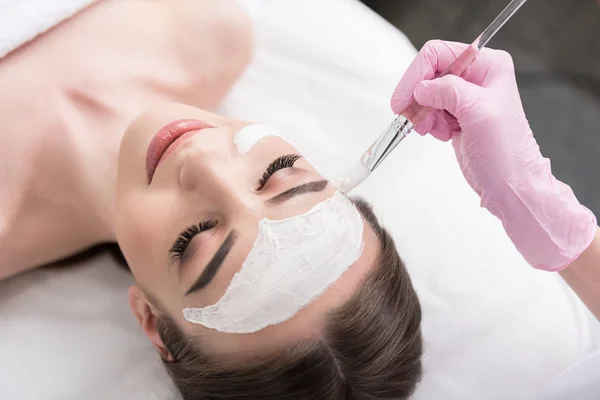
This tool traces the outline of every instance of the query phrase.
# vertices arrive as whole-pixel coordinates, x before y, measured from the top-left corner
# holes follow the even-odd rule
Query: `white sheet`
[[[356,191],[375,204],[379,215],[391,230],[414,279],[424,308],[423,328],[426,340],[425,377],[416,399],[531,399],[544,383],[598,346],[598,326],[555,275],[531,270],[507,240],[499,223],[478,206],[478,200],[463,180],[449,145],[413,136],[405,141],[381,169]],[[352,162],[391,120],[388,101],[391,90],[416,52],[406,38],[357,1],[348,0],[243,0],[256,24],[257,58],[240,84],[235,88],[222,111],[226,114],[274,125],[293,138],[318,168],[331,175]],[[131,278],[104,256],[79,266],[62,270],[36,271],[0,284],[0,399],[171,399],[172,389],[158,359],[129,314],[125,292]]]
[[[574,399],[581,400],[598,400],[600,397],[600,352],[596,352],[574,367],[560,374],[556,379],[546,386],[537,400],[570,400]]]

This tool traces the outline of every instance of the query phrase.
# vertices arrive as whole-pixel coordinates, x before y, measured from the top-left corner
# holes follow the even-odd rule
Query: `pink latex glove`
[[[510,55],[503,51],[484,49],[462,78],[450,75],[435,79],[443,71],[468,47],[464,44],[431,40],[424,46],[399,83],[393,95],[391,103],[394,113],[401,113],[408,105],[413,95],[418,104],[434,108],[433,112],[415,129],[421,133],[430,133],[439,140],[451,140],[464,177],[481,198],[481,204],[502,221],[504,228],[517,248],[529,263],[536,268],[553,271],[564,269],[589,246],[596,232],[596,218],[590,211],[579,203],[570,187],[559,181],[552,175],[550,161],[542,156],[524,113],[515,77],[514,67]]]

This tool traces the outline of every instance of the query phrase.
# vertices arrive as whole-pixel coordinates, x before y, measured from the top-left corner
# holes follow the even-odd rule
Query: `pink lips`
[[[175,150],[174,144],[178,144],[183,142],[185,138],[181,138],[184,134],[193,132],[195,133],[200,130],[213,127],[203,121],[191,119],[175,120],[161,128],[155,135],[149,145],[146,158],[146,167],[148,182],[150,183],[157,167],[167,156]],[[185,135],[186,138],[192,135]]]

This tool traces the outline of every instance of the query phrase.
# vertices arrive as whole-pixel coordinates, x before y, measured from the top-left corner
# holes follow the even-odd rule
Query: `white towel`
[[[4,57],[8,53],[29,41],[98,0],[0,0],[0,58]]]

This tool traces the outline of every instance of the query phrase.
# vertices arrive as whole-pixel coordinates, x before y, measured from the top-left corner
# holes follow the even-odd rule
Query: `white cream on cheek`
[[[342,193],[336,192],[332,197],[316,205],[307,213],[282,220],[262,219],[259,223],[259,234],[239,272],[235,274],[222,298],[215,304],[201,308],[185,308],[182,313],[187,321],[226,333],[252,333],[288,320],[328,289],[361,255],[363,248],[363,220],[354,205]]]
[[[234,137],[234,143],[237,147],[240,154],[244,155],[249,152],[251,148],[255,146],[258,142],[267,137],[276,137],[283,138],[283,135],[277,129],[258,124],[252,124],[241,129]]]

